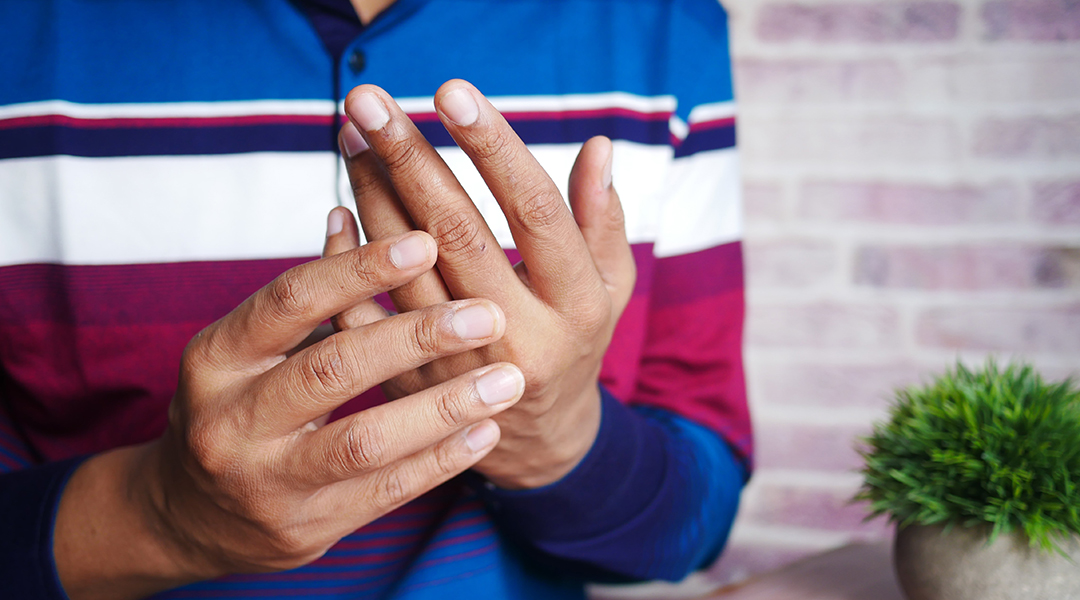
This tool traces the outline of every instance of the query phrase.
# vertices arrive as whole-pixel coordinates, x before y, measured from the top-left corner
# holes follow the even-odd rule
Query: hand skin
[[[369,387],[433,360],[490,344],[503,336],[506,320],[497,304],[483,300],[435,304],[423,310],[363,323],[304,347],[301,343],[321,322],[346,308],[365,305],[376,294],[401,285],[431,270],[438,251],[428,234],[414,231],[293,268],[196,336],[186,348],[165,434],[154,442],[93,456],[77,470],[62,496],[55,527],[54,553],[61,582],[72,600],[143,597],[162,590],[227,574],[273,571],[301,566],[318,558],[340,538],[469,468],[495,447],[500,429],[490,418],[515,403],[525,386],[519,369],[507,363],[493,364],[388,403],[325,425],[328,413]]]
[[[569,179],[569,210],[558,189],[500,113],[471,85],[458,79],[442,85],[435,97],[435,106],[442,123],[478,169],[505,214],[523,261],[512,267],[477,209],[441,158],[387,93],[372,84],[352,89],[345,102],[349,122],[338,136],[367,239],[382,239],[416,228],[429,232],[439,243],[438,268],[391,292],[392,301],[402,314],[451,299],[488,298],[507,311],[507,333],[498,343],[430,363],[387,382],[382,388],[391,398],[408,394],[485,364],[506,360],[522,367],[527,385],[522,401],[496,419],[502,431],[501,444],[474,468],[500,487],[512,489],[535,488],[555,482],[572,470],[589,451],[598,431],[600,415],[598,374],[616,323],[631,295],[636,273],[633,256],[625,234],[622,209],[611,183],[612,143],[604,137],[592,138],[582,147]],[[326,246],[329,255],[355,247],[358,242],[354,225],[333,236]],[[360,307],[337,316],[339,329],[368,318],[368,309]]]

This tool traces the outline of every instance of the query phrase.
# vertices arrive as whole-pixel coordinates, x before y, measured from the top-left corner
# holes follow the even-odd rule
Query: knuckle
[[[418,357],[423,358],[439,355],[443,346],[442,341],[443,335],[441,335],[442,325],[441,321],[446,317],[441,311],[431,310],[423,312],[420,318],[415,319],[412,334],[414,351]]]
[[[370,163],[366,163],[365,157],[361,157],[360,159],[363,166],[359,168],[353,168],[349,170],[349,179],[354,198],[364,198],[369,192],[377,190],[382,187],[382,175],[377,169],[369,168]]]
[[[423,164],[420,148],[415,141],[403,138],[390,139],[379,155],[388,172],[397,175],[410,175]]]
[[[502,162],[512,158],[515,151],[513,140],[507,132],[501,128],[497,128],[490,131],[473,142],[472,150],[476,159],[486,162],[498,160]]]
[[[290,527],[286,526],[273,529],[272,539],[272,543],[276,553],[280,556],[289,558],[296,557],[302,557],[312,552],[311,543],[305,531],[299,527]]]
[[[433,460],[436,474],[441,478],[446,476],[455,474],[463,469],[463,466],[459,464],[461,454],[455,451],[457,445],[450,443],[442,443],[435,446],[433,450]]]
[[[268,285],[267,290],[270,308],[283,316],[291,317],[308,314],[313,311],[314,305],[313,299],[308,292],[299,275],[295,270],[287,270]]]
[[[228,433],[224,431],[222,427],[196,421],[188,426],[185,432],[185,443],[190,456],[203,472],[215,480],[224,480],[236,473],[238,465],[224,440],[229,439]]]
[[[582,303],[577,311],[576,320],[578,324],[577,330],[590,337],[604,330],[611,318],[612,312],[612,307],[609,299],[608,301],[588,302]]]
[[[377,480],[374,494],[377,504],[387,507],[397,506],[409,500],[411,495],[409,491],[407,480],[408,475],[400,469],[387,469]]]
[[[560,222],[566,209],[561,195],[547,182],[534,182],[522,192],[518,200],[515,212],[515,217],[523,228],[528,231],[537,231],[552,227]]]
[[[365,471],[376,468],[382,464],[385,453],[385,442],[378,428],[371,427],[365,420],[361,419],[347,429],[345,442],[341,447],[337,461],[340,465],[344,473],[353,473]]]
[[[348,362],[343,354],[344,350],[340,341],[334,336],[329,336],[308,354],[304,364],[303,376],[311,388],[321,390],[332,393],[346,391],[350,386],[350,378],[347,366]]]
[[[182,353],[180,363],[180,382],[185,382],[197,380],[200,373],[205,369],[209,362],[208,355],[205,330],[202,330],[194,336],[191,340],[185,347]]]
[[[444,425],[450,429],[455,429],[469,421],[470,412],[463,401],[463,395],[460,390],[440,392],[434,404],[438,415]]]
[[[433,234],[441,253],[448,253],[468,258],[482,253],[487,249],[482,239],[482,228],[477,219],[470,215],[455,211],[445,211],[433,221]]]
[[[350,256],[350,268],[352,281],[361,283],[364,287],[368,287],[379,286],[380,282],[383,278],[383,271],[381,271],[370,253],[364,252],[353,252]]]

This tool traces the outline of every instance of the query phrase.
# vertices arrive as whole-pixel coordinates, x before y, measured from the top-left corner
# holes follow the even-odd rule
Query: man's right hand
[[[432,267],[438,254],[433,239],[420,231],[292,268],[196,336],[184,352],[178,389],[171,406],[167,433],[152,443],[95,456],[81,466],[65,490],[57,518],[54,548],[60,579],[71,598],[135,598],[178,585],[228,574],[290,569],[317,559],[342,537],[465,470],[485,456],[498,443],[499,428],[490,418],[513,404],[525,389],[521,371],[509,364],[489,365],[416,394],[322,425],[328,413],[370,387],[433,360],[483,346],[501,338],[505,328],[503,312],[493,303],[481,299],[451,302],[374,321],[328,337],[301,350],[295,350],[320,323],[362,300],[409,282]]]

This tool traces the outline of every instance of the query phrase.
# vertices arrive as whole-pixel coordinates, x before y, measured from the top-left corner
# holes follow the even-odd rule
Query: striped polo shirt
[[[491,598],[580,598],[583,582],[678,578],[713,559],[723,544],[753,455],[741,356],[743,287],[738,159],[725,12],[715,0],[399,0],[365,27],[342,1],[76,0],[0,3],[0,266],[0,474],[0,530],[8,520],[36,542],[31,552],[0,542],[10,572],[40,573],[40,597],[63,597],[51,565],[51,510],[36,520],[16,518],[32,506],[54,507],[77,457],[154,439],[163,432],[182,350],[192,336],[286,269],[319,256],[328,210],[353,203],[335,143],[344,94],[359,83],[377,83],[395,97],[452,168],[511,257],[517,260],[507,223],[479,175],[437,120],[431,95],[448,78],[471,80],[501,110],[563,192],[580,144],[593,135],[608,135],[615,147],[613,175],[639,271],[635,289],[603,362],[603,424],[594,449],[566,479],[539,490],[508,493],[463,476],[349,535],[319,560],[293,572],[229,577],[164,593],[163,598],[299,597],[321,598],[442,598],[478,593]],[[338,416],[385,401],[376,388],[334,413]]]

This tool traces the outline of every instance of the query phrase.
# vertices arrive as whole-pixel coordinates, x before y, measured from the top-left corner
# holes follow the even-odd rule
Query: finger
[[[636,264],[625,231],[625,218],[619,197],[612,183],[613,144],[604,136],[597,136],[587,141],[579,153],[569,177],[568,194],[572,212],[598,273],[611,295],[617,315],[622,313],[632,293],[636,276]]]
[[[324,258],[337,255],[356,248],[360,247],[359,232],[355,220],[347,209],[340,207],[333,208],[328,216],[327,234],[322,255]],[[330,319],[336,331],[357,327],[386,317],[388,312],[372,299],[361,300],[358,304],[344,310]],[[419,277],[424,277],[426,273]]]
[[[349,416],[299,438],[296,448],[288,454],[289,465],[285,468],[298,479],[314,487],[320,487],[378,469],[434,445],[455,432],[493,416],[514,404],[524,391],[524,377],[517,367],[506,363],[480,369],[415,394]]]
[[[479,423],[415,454],[364,476],[344,481],[323,489],[314,501],[313,510],[314,514],[330,514],[346,516],[349,523],[343,533],[351,532],[359,525],[369,522],[397,508],[456,476],[477,463],[497,445],[501,433],[498,425],[490,419]]]
[[[435,239],[439,248],[438,268],[453,297],[487,297],[504,304],[523,288],[483,218],[447,165],[388,94],[376,86],[364,85],[351,91],[345,101],[346,113],[361,132],[387,174],[403,205],[417,227],[429,232]]]
[[[259,290],[233,311],[204,331],[190,347],[189,357],[206,360],[220,367],[248,370],[281,356],[296,346],[323,321],[357,303],[405,283],[432,267],[437,254],[434,242],[425,232],[412,232],[397,239],[379,240],[341,254],[310,262],[290,269]]]
[[[595,298],[601,285],[579,230],[557,187],[505,119],[472,85],[460,80],[454,80],[442,85],[435,97],[436,108],[445,127],[472,161],[494,195],[507,219],[516,245],[528,270],[530,284],[544,300],[558,307],[574,306]]]
[[[246,407],[246,421],[254,424],[256,429],[274,436],[286,434],[323,415],[370,388],[399,374],[419,367],[435,359],[480,347],[498,340],[505,332],[505,317],[498,306],[488,300],[467,300],[443,304],[393,316],[361,327],[340,332],[278,364],[257,381]]]
[[[374,240],[397,236],[416,228],[373,152],[363,152],[347,155],[347,148],[363,147],[367,150],[367,144],[351,122],[346,122],[339,135],[339,140],[361,223],[368,240]],[[400,313],[451,300],[451,296],[437,270],[431,270],[405,285],[390,291],[390,297]]]

